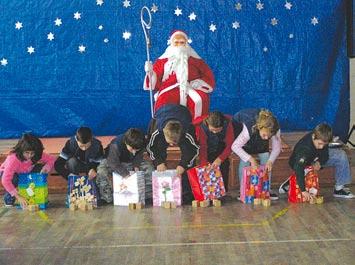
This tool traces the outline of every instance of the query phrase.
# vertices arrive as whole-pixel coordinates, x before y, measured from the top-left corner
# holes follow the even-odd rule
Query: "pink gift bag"
[[[240,186],[240,200],[244,203],[253,203],[254,199],[269,199],[270,195],[269,191],[270,191],[269,175],[265,170],[265,166],[260,166],[255,169],[251,167],[243,167],[243,173],[242,182]]]
[[[161,206],[162,202],[166,201],[173,202],[178,206],[180,206],[182,200],[181,196],[182,192],[181,181],[181,177],[178,176],[175,169],[173,170],[168,170],[160,172],[156,171],[152,171],[152,178],[153,200],[153,206]]]

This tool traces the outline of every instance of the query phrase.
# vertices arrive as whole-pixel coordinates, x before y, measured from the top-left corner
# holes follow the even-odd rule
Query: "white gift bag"
[[[114,205],[127,206],[131,203],[145,203],[145,190],[144,171],[138,171],[133,173],[129,176],[125,178],[113,171],[113,191]]]

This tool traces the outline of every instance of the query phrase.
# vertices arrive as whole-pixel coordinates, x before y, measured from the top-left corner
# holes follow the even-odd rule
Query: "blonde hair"
[[[163,132],[166,139],[170,140],[175,143],[178,143],[181,137],[182,133],[182,126],[180,122],[176,120],[172,120],[167,122],[163,129]]]
[[[272,136],[276,134],[279,129],[280,129],[279,124],[277,120],[269,110],[263,109],[259,112],[256,122],[255,127],[258,130],[265,129],[269,130]]]

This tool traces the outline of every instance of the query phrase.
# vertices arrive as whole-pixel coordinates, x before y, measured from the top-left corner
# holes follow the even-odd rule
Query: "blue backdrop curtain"
[[[354,58],[355,56],[355,19],[354,21],[355,15],[355,1],[353,0],[348,0],[347,14],[348,34],[348,56],[352,58]]]
[[[91,126],[96,135],[112,135],[123,132],[130,127],[146,128],[150,117],[149,94],[142,89],[146,56],[144,38],[140,22],[140,10],[145,5],[152,10],[153,26],[151,30],[151,55],[154,60],[165,50],[169,33],[174,29],[184,29],[192,40],[192,46],[213,70],[217,81],[217,86],[211,97],[211,108],[232,114],[243,108],[262,107],[270,109],[278,117],[283,131],[296,130],[309,130],[324,120],[333,126],[335,133],[344,137],[348,131],[350,111],[349,92],[349,61],[347,57],[347,39],[346,16],[348,5],[347,0],[267,1],[238,0],[234,1],[217,0],[213,1],[126,1],[97,0],[59,1],[9,0],[0,2],[0,138],[19,137],[23,131],[30,130],[41,136],[70,136],[79,125]]]

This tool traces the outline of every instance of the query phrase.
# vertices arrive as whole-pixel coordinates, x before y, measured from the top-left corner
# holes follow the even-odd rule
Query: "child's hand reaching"
[[[268,160],[265,165],[265,168],[267,172],[271,172],[273,164],[272,161]]]
[[[218,157],[217,157],[212,164],[212,168],[216,168],[220,166],[222,162],[220,158]]]
[[[320,165],[319,161],[316,161],[313,165],[314,170],[319,171],[321,169],[321,165]]]
[[[162,163],[157,166],[157,171],[166,171],[167,169],[166,165],[164,164],[166,163]]]
[[[88,173],[89,180],[91,180],[95,178],[97,174],[95,170],[94,169],[90,169],[90,171]]]
[[[251,167],[258,167],[258,163],[256,159],[252,157],[249,159],[249,161],[251,165]]]
[[[309,201],[311,197],[310,193],[306,191],[303,191],[302,193],[302,197],[303,197],[305,201]]]
[[[18,202],[19,202],[22,209],[26,209],[27,205],[28,205],[27,200],[23,197],[20,195],[19,194],[15,195],[16,198]]]
[[[178,175],[181,176],[182,176],[182,175],[185,171],[185,170],[182,166],[178,165],[180,166],[177,166],[176,170]]]
[[[43,167],[40,172],[42,174],[48,174],[49,172],[49,170],[47,168]]]

